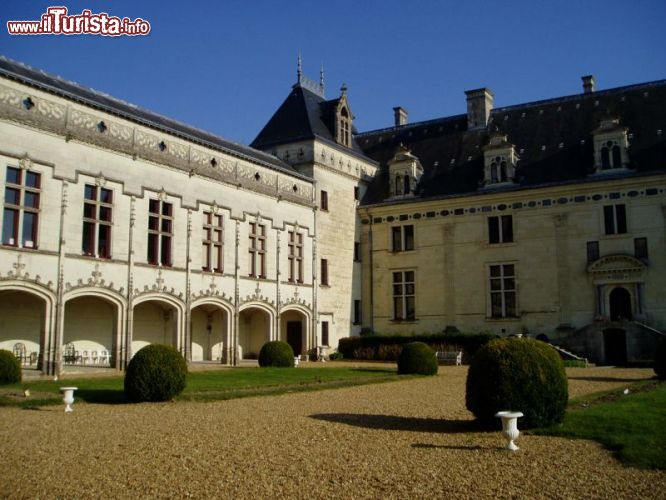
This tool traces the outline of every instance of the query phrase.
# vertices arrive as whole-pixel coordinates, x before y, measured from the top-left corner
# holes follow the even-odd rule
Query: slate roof
[[[202,145],[267,167],[300,178],[310,180],[310,178],[302,175],[286,163],[264,152],[231,141],[116,98],[104,93],[31,67],[0,55],[0,75],[52,94],[60,96],[120,117]]]
[[[367,159],[356,141],[352,138],[352,147],[348,148],[337,143],[334,136],[335,124],[335,110],[340,98],[327,100],[304,86],[296,84],[281,105],[251,144],[251,147],[264,150],[268,150],[273,147],[305,140],[319,139],[341,150]]]
[[[586,180],[594,170],[594,148],[592,132],[599,127],[602,119],[619,118],[621,126],[628,128],[630,171],[621,175],[640,175],[653,171],[666,172],[666,80],[659,81],[493,109],[488,126],[479,130],[467,130],[467,115],[459,115],[357,134],[356,139],[366,155],[380,163],[380,169],[361,202],[366,205],[384,202],[389,196],[387,161],[392,158],[398,145],[403,144],[419,158],[425,171],[418,186],[416,199],[469,195],[489,191],[479,189],[483,176],[483,146],[487,144],[490,132],[497,130],[508,135],[508,141],[513,144],[520,159],[516,169],[516,183],[507,189],[521,189]]]

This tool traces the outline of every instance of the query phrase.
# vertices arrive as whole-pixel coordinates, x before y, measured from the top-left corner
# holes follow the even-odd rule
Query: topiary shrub
[[[152,401],[163,401],[171,399],[183,391],[186,385],[187,365],[182,355],[174,347],[158,344],[151,344],[138,351],[131,360],[127,368],[124,383],[124,390],[128,399],[133,402]]]
[[[662,380],[666,380],[666,338],[661,338],[658,342],[656,347],[654,363],[654,370],[656,374],[658,379]]]
[[[547,426],[563,420],[568,397],[568,382],[561,358],[554,349],[545,343],[531,339],[517,338],[505,338],[492,341],[479,349],[470,365],[467,378],[466,391],[466,406],[481,423],[488,426],[497,425],[499,421],[494,416],[496,412],[504,410],[520,411],[525,415],[520,420],[520,428],[529,428]]]
[[[20,362],[13,353],[7,350],[0,350],[0,385],[16,383],[21,381],[22,375],[22,370]]]
[[[398,374],[411,374],[434,375],[438,373],[438,365],[435,353],[429,346],[421,342],[414,342],[405,344],[398,358]]]
[[[288,343],[281,341],[271,341],[262,346],[258,359],[260,367],[294,367],[294,353],[292,348]]]

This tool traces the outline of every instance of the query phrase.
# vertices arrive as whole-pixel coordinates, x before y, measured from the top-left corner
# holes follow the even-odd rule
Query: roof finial
[[[320,74],[320,83],[319,83],[321,91],[322,97],[324,94],[324,88],[325,90],[324,83],[324,65],[322,61],[321,65]]]
[[[298,53],[297,73],[297,81],[300,85],[301,82],[302,74],[302,61],[300,49]]]
[[[343,83],[340,90],[342,96],[346,95],[348,89],[345,83]]]

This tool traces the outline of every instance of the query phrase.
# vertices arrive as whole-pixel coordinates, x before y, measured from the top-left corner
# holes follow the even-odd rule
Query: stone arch
[[[213,361],[228,364],[231,360],[233,332],[233,323],[234,313],[232,305],[222,299],[211,297],[203,297],[191,303],[190,314],[190,349],[192,361]]]
[[[0,321],[3,325],[0,329],[0,349],[6,349],[13,352],[15,344],[22,344],[24,353],[22,361],[24,366],[32,366],[46,373],[51,374],[55,372],[55,362],[58,350],[55,344],[55,313],[56,295],[50,290],[40,284],[19,280],[0,281]]]
[[[126,324],[127,308],[126,298],[113,290],[90,286],[77,288],[64,294],[63,299],[64,313],[61,344],[64,364],[80,364],[98,366],[108,366],[118,368],[122,366],[122,354],[123,332]]]
[[[279,335],[279,339],[290,344],[294,350],[295,355],[303,355],[307,353],[312,346],[308,343],[311,336],[311,323],[312,316],[311,312],[307,307],[296,304],[284,307],[280,314]]]
[[[634,301],[632,292],[625,286],[618,285],[609,290],[608,296],[609,312],[611,321],[632,320],[634,307],[633,306]]]
[[[184,352],[184,344],[183,339],[185,315],[185,304],[171,295],[156,292],[141,295],[134,300],[129,314],[131,318],[131,328],[129,328],[127,345],[128,349],[127,360],[131,359],[133,354],[146,345],[154,343],[160,343],[170,345]]]
[[[276,321],[276,311],[272,306],[266,303],[258,301],[253,301],[245,304],[239,309],[238,322],[237,343],[236,347],[237,353],[237,359],[252,359],[257,356],[263,344],[277,338],[275,325]]]

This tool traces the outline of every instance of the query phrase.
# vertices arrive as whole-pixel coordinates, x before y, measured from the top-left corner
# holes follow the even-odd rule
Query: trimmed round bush
[[[489,426],[498,426],[499,420],[494,416],[496,412],[506,410],[523,412],[524,416],[519,422],[520,428],[530,428],[546,426],[562,421],[568,399],[568,383],[562,360],[556,351],[547,344],[533,339],[517,338],[504,338],[492,341],[480,348],[472,360],[468,373],[466,389],[466,406],[482,424]]]
[[[183,391],[186,385],[187,365],[182,355],[174,347],[158,344],[151,344],[138,351],[131,360],[127,368],[124,383],[125,394],[129,400],[134,402],[151,401],[165,401],[171,399]]]
[[[433,375],[437,374],[438,370],[438,365],[435,353],[427,344],[420,342],[414,342],[405,344],[398,358],[398,374],[410,374]]]
[[[666,338],[663,338],[658,341],[655,353],[654,366],[654,370],[659,380],[666,380]]]
[[[0,350],[0,385],[16,383],[21,381],[22,374],[22,370],[20,362],[13,353],[7,350]]]
[[[294,367],[294,352],[292,348],[288,343],[281,341],[272,341],[263,345],[260,351],[258,361],[260,367]]]

